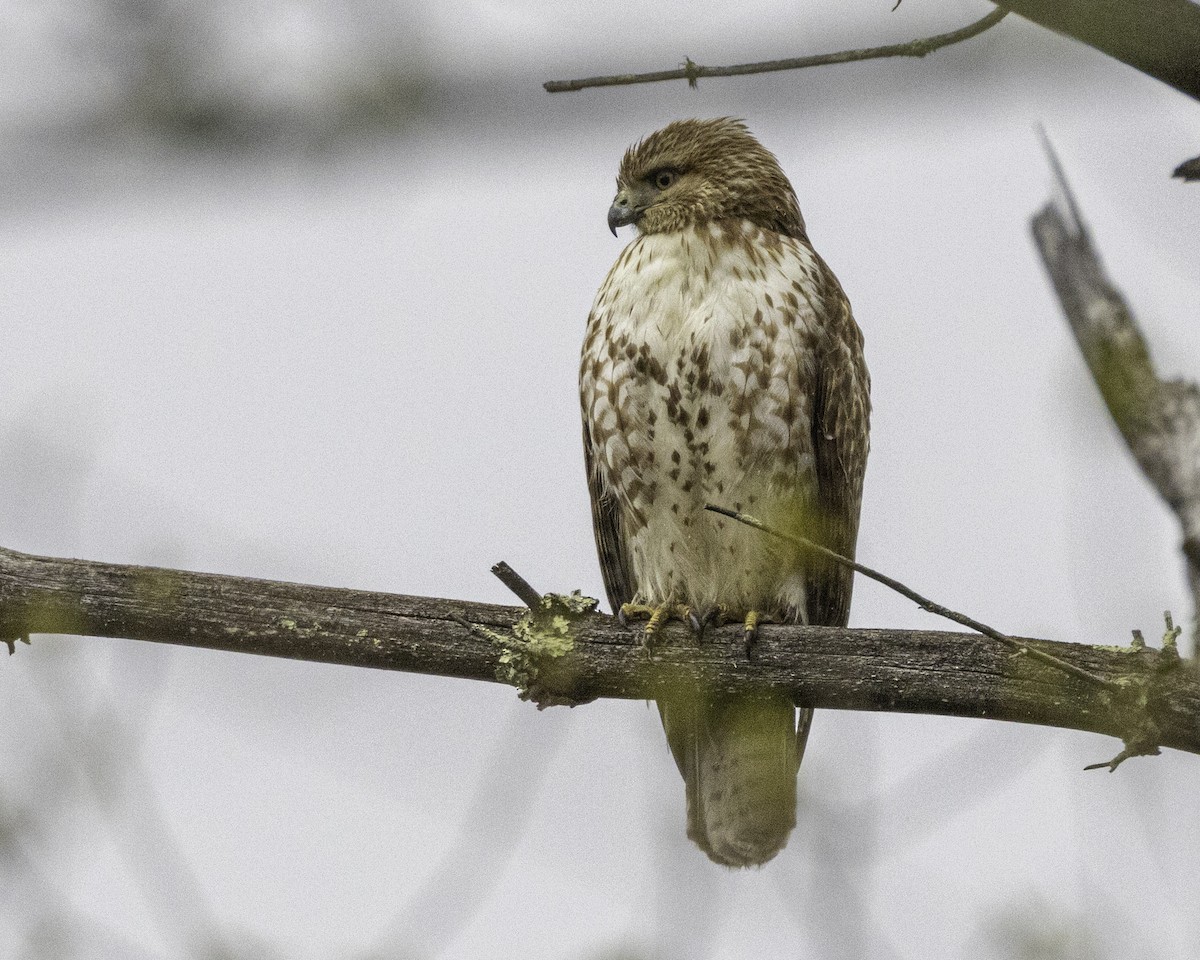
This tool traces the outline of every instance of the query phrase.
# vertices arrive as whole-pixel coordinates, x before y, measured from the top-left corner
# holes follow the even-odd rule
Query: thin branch
[[[388,923],[371,948],[359,955],[356,960],[394,960],[398,957],[435,957],[443,955],[476,915],[506,873],[525,834],[544,781],[563,742],[566,725],[556,724],[531,734],[527,726],[528,718],[514,701],[505,726],[492,732],[492,748],[474,784],[457,825],[457,836]]]
[[[70,760],[81,775],[94,806],[104,820],[120,858],[161,934],[176,940],[182,956],[235,958],[233,944],[192,865],[173,833],[157,801],[151,777],[142,762],[128,725],[113,701],[106,697],[88,710],[82,706],[92,699],[78,696],[78,691],[56,688],[42,677],[36,688],[62,744],[61,760]],[[114,764],[113,757],[121,757],[121,763]]]
[[[543,87],[549,93],[568,92],[594,87],[628,85],[673,80],[686,79],[690,87],[696,87],[700,78],[737,76],[798,69],[890,57],[922,57],[941,48],[967,40],[985,31],[1002,20],[1009,11],[999,8],[981,19],[961,29],[904,43],[842,51],[833,53],[728,66],[706,67],[687,59],[682,68],[648,73],[611,75],[572,80],[544,82]]]
[[[984,717],[1091,731],[1135,741],[1153,720],[1156,744],[1200,754],[1200,673],[1182,669],[1174,651],[1120,649],[1019,638],[1020,642],[1105,680],[1101,686],[1026,656],[1016,657],[991,637],[941,632],[766,625],[761,628],[753,662],[746,661],[741,625],[711,628],[699,646],[687,626],[666,625],[650,650],[644,647],[640,630],[623,628],[615,618],[593,613],[574,619],[548,655],[538,656],[539,628],[521,608],[321,587],[175,570],[31,556],[0,548],[0,637],[51,633],[120,638],[497,682],[533,683],[543,702],[581,703],[594,698],[659,699],[686,688],[747,693],[773,688],[811,707]],[[1114,693],[1109,683],[1119,683],[1129,695]],[[524,626],[523,639],[516,639],[513,626]]]
[[[1029,647],[1025,642],[1003,633],[981,622],[943,606],[923,596],[897,580],[838,553],[803,536],[780,531],[769,526],[751,515],[710,504],[704,509],[723,515],[768,534],[795,544],[834,561],[884,585],[916,603],[921,609],[958,623],[1009,646],[1020,654],[1030,656],[1091,684],[1118,690],[1120,685],[1110,680],[1095,675],[1044,651]]]
[[[1144,337],[1124,297],[1109,278],[1092,243],[1077,202],[1047,137],[1043,137],[1062,200],[1048,203],[1031,221],[1034,238],[1063,310],[1084,359],[1111,416],[1142,472],[1176,515],[1183,533],[1182,553],[1193,598],[1193,611],[1200,611],[1200,390],[1194,382],[1162,379],[1157,374]]]
[[[0,785],[0,822],[5,826],[0,832],[0,861],[4,862],[7,888],[22,890],[22,903],[36,908],[42,923],[55,926],[91,949],[108,947],[108,955],[131,958],[138,956],[151,960],[162,960],[164,955],[150,952],[116,927],[109,918],[82,911],[60,886],[67,879],[59,872],[49,873],[41,866],[45,861],[40,840],[50,832],[41,819],[44,806],[44,798],[29,807],[16,803],[8,792],[15,784],[10,781]],[[31,785],[23,778],[19,785],[28,791]],[[38,797],[37,791],[30,791],[30,796]],[[30,846],[38,851],[37,856],[30,851]]]
[[[542,595],[533,587],[505,561],[500,561],[491,568],[491,572],[523,602],[527,608],[536,609],[540,604]]]

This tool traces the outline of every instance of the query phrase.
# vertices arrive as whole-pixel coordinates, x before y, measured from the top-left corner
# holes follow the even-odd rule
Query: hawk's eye
[[[664,190],[671,186],[675,181],[677,176],[675,172],[670,170],[661,170],[654,175],[653,180],[655,187],[660,190]]]

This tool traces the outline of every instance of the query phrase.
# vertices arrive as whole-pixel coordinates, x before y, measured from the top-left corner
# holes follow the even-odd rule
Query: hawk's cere
[[[707,502],[749,512],[772,526],[817,539],[847,557],[854,554],[868,441],[869,379],[862,355],[862,338],[840,284],[808,241],[794,191],[776,160],[738,120],[726,119],[676,121],[630,148],[621,162],[609,226],[635,225],[639,236],[623,250],[600,289],[588,321],[580,371],[584,442],[596,537],[607,594],[615,610],[648,613],[651,633],[664,616],[682,616],[700,625],[715,617],[744,619],[752,639],[755,620],[844,626],[848,617],[853,572],[803,555],[788,543],[703,509]],[[762,865],[782,849],[795,822],[796,775],[812,715],[781,695],[735,696],[683,690],[658,704],[670,746],[686,784],[688,834],[714,861],[734,866]]]

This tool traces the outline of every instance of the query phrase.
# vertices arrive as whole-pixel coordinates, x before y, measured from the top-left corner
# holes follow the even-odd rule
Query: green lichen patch
[[[528,609],[512,627],[512,635],[507,637],[492,634],[493,639],[501,648],[497,669],[497,678],[518,688],[522,698],[534,700],[540,707],[556,704],[571,704],[578,702],[568,696],[550,692],[542,682],[550,664],[570,653],[574,646],[573,630],[576,623],[594,612],[598,606],[597,600],[575,591],[569,594],[545,594],[537,607]]]

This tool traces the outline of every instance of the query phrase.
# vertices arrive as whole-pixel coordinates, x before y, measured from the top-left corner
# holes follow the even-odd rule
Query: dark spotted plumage
[[[862,338],[840,284],[809,244],[794,192],[774,157],[736,120],[675,122],[629,149],[621,164],[609,226],[636,224],[639,236],[622,252],[597,296],[588,322],[581,367],[584,444],[597,544],[610,603],[684,604],[701,614],[716,609],[739,618],[753,611],[782,622],[845,625],[851,594],[851,572],[801,555],[784,542],[702,509],[709,502],[750,512],[775,527],[793,530],[853,557],[868,443],[869,381],[862,354]],[[689,834],[715,861],[740,866],[764,863],[782,848],[795,821],[795,779],[810,717],[779,694],[733,698],[692,690],[659,702],[667,737],[686,784]]]

